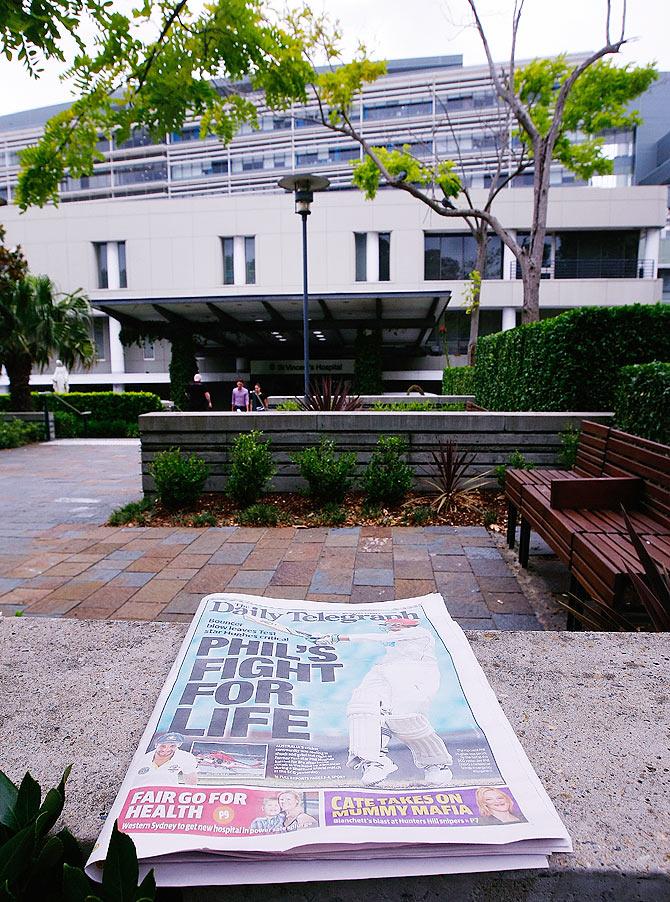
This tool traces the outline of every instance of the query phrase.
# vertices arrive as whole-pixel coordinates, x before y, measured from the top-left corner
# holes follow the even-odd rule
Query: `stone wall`
[[[561,445],[560,434],[571,426],[578,426],[582,418],[608,422],[613,418],[610,413],[390,412],[364,411],[353,413],[273,412],[263,413],[153,413],[140,416],[143,488],[146,494],[155,491],[148,469],[156,454],[170,448],[197,453],[209,463],[211,470],[204,491],[221,492],[225,485],[231,443],[239,433],[257,428],[271,441],[278,472],[273,481],[274,491],[289,491],[304,485],[289,455],[324,438],[331,438],[339,449],[357,452],[359,473],[365,467],[380,435],[396,435],[405,438],[409,448],[409,461],[416,471],[418,489],[423,475],[432,476],[437,471],[430,452],[448,440],[453,440],[459,448],[475,455],[466,475],[489,473],[497,464],[504,463],[513,451],[518,450],[535,465],[555,466]]]
[[[17,412],[8,411],[0,413],[0,418],[7,420],[18,420],[45,428],[45,416],[44,412],[27,412],[25,411]],[[55,427],[55,420],[53,412],[48,412],[47,415],[49,427],[48,434],[45,440],[53,440],[56,438]]]

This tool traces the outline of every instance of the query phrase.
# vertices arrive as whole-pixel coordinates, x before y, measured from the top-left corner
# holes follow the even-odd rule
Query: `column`
[[[516,278],[516,270],[515,263],[516,259],[514,255],[507,245],[503,243],[503,280],[512,280]],[[511,231],[510,232],[511,236],[516,239],[516,233]]]
[[[366,243],[366,258],[367,282],[379,282],[379,232],[368,232]]]
[[[125,373],[125,363],[124,348],[120,339],[121,324],[115,319],[108,317],[109,329],[110,364],[113,384],[112,390],[117,393],[125,391],[125,383],[114,378]]]
[[[512,307],[506,307],[502,309],[502,331],[507,331],[516,327],[516,308]]]
[[[108,289],[113,289],[118,290],[120,287],[120,274],[118,248],[118,242],[111,241],[107,243],[107,256],[108,278]]]
[[[244,236],[235,236],[233,240],[234,280],[234,285],[242,285],[246,284],[246,270],[245,241]]]
[[[645,274],[645,278],[653,279],[658,278],[658,264],[660,252],[661,228],[646,228],[646,236],[644,244],[644,250],[640,259],[650,261],[650,268]]]

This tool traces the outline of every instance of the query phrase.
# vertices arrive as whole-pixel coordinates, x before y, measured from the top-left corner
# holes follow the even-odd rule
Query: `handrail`
[[[40,392],[39,394],[43,400],[43,409],[45,424],[45,431],[48,439],[49,432],[48,421],[49,408],[47,399],[52,397],[76,414],[83,418],[84,437],[87,435],[87,430],[88,418],[93,411],[88,410],[83,412],[67,401],[59,394],[55,392]]]

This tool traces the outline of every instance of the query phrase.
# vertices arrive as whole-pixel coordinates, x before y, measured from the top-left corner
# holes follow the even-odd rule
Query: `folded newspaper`
[[[547,867],[548,853],[572,851],[569,836],[504,714],[460,627],[452,620],[440,595],[367,605],[340,605],[216,593],[203,599],[169,675],[87,867],[90,876],[99,879],[114,822],[135,841],[142,874],[153,867],[159,885],[186,886],[321,880]]]

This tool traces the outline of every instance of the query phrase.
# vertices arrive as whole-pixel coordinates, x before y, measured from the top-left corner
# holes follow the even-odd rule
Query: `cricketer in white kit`
[[[415,766],[424,771],[424,783],[434,786],[447,786],[453,777],[450,768],[453,761],[442,738],[436,733],[428,717],[430,705],[441,685],[433,635],[414,620],[405,618],[393,618],[384,622],[385,632],[320,637],[317,644],[330,644],[340,641],[385,643],[385,655],[369,672],[353,692],[347,708],[349,731],[349,766],[362,771],[361,784],[368,786],[377,785],[398,768],[386,751],[393,735],[411,750]]]

